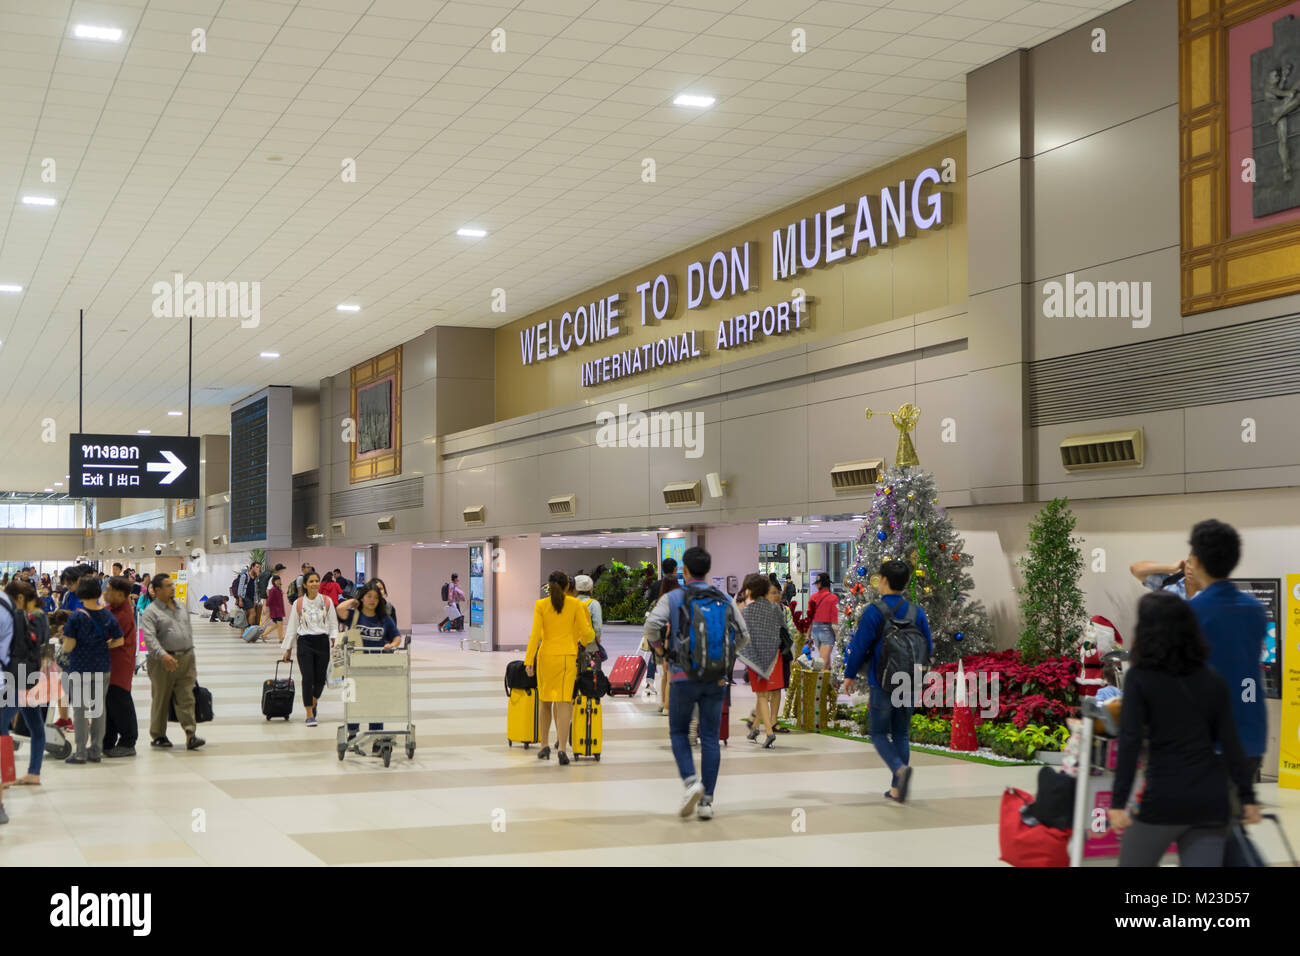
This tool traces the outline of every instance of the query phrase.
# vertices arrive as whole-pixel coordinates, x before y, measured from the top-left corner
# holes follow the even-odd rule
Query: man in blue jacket
[[[900,803],[906,801],[912,772],[908,765],[910,723],[913,710],[912,706],[895,706],[891,699],[893,688],[883,689],[879,677],[883,657],[884,617],[873,603],[864,609],[849,649],[845,665],[844,693],[853,694],[857,677],[864,663],[868,663],[870,735],[873,745],[892,773],[892,785],[887,797]],[[905,561],[892,560],[882,563],[878,588],[883,603],[891,610],[893,617],[900,618],[907,614],[909,604],[902,595],[913,571]],[[929,654],[933,655],[933,641],[924,610],[917,604],[916,625],[926,638]],[[905,701],[914,700],[915,688],[906,688]]]
[[[1189,601],[1210,648],[1209,664],[1228,684],[1234,719],[1244,752],[1252,764],[1252,780],[1256,780],[1267,745],[1267,714],[1264,698],[1264,682],[1261,662],[1267,627],[1267,611],[1257,599],[1241,591],[1227,579],[1240,560],[1241,547],[1239,535],[1230,525],[1211,519],[1197,523],[1192,530],[1190,542],[1191,554],[1186,561],[1186,572],[1201,589]]]

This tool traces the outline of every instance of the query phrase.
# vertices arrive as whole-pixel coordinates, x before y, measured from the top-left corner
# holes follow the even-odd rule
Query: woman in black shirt
[[[1116,776],[1109,821],[1122,837],[1119,866],[1155,866],[1171,843],[1177,843],[1181,866],[1222,866],[1229,815],[1229,774],[1239,794],[1245,823],[1260,821],[1247,758],[1243,753],[1232,715],[1228,688],[1221,677],[1205,665],[1210,653],[1190,606],[1177,595],[1160,591],[1141,598],[1130,670],[1125,678]],[[1126,810],[1144,737],[1150,744],[1145,788],[1135,820]]]

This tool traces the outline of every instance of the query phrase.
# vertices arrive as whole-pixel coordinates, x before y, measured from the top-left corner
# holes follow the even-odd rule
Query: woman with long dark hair
[[[532,628],[525,657],[528,675],[537,677],[540,708],[539,733],[542,747],[538,754],[539,759],[550,759],[549,738],[553,712],[557,739],[558,761],[562,766],[570,763],[565,750],[569,740],[575,686],[578,674],[577,659],[579,648],[593,641],[594,634],[588,613],[579,600],[566,594],[569,580],[565,572],[552,571],[548,579],[548,595],[535,603]]]
[[[670,677],[670,670],[665,660],[659,659],[654,655],[652,649],[652,660],[657,660],[661,684],[658,692],[660,700],[659,714],[667,716],[668,711],[668,705],[671,688]],[[680,586],[675,574],[665,573],[660,582],[658,592],[650,603],[652,609],[660,597],[676,589]],[[665,628],[665,638],[669,629]],[[653,674],[648,679],[653,680]],[[666,640],[663,646],[667,647]]]
[[[313,570],[304,574],[304,591],[290,606],[282,647],[284,651],[283,662],[291,662],[294,651],[297,650],[302,682],[302,694],[308,727],[317,727],[317,705],[327,683],[332,645],[338,636],[338,617],[334,605],[320,590],[320,576]]]
[[[747,736],[748,740],[755,741],[762,729],[766,729],[767,736],[763,748],[772,748],[776,740],[776,698],[784,686],[783,673],[780,659],[784,618],[778,605],[767,600],[767,593],[772,584],[768,578],[759,573],[751,573],[744,580],[746,602],[741,611],[750,637],[748,645],[739,652],[738,659],[747,667],[750,686],[756,695],[755,721]]]
[[[1125,676],[1117,768],[1109,820],[1121,839],[1119,866],[1156,866],[1168,845],[1177,843],[1181,866],[1222,867],[1230,813],[1229,776],[1239,795],[1245,823],[1260,821],[1249,767],[1234,724],[1227,684],[1205,664],[1210,652],[1189,604],[1173,593],[1155,592],[1141,598],[1130,666]],[[1138,757],[1144,738],[1150,744],[1145,788],[1135,820],[1127,809]]]

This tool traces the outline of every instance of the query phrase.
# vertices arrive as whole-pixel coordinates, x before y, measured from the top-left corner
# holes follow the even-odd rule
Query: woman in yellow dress
[[[558,762],[563,765],[570,763],[565,749],[570,733],[579,646],[592,642],[594,634],[588,611],[579,600],[566,594],[569,579],[563,571],[553,571],[548,579],[548,596],[536,601],[526,658],[528,676],[537,676],[540,707],[539,730],[542,746],[538,754],[539,759],[550,759],[549,737],[553,711],[557,738]]]

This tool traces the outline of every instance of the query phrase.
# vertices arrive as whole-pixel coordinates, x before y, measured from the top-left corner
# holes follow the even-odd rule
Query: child
[[[56,655],[63,642],[63,628],[69,616],[69,612],[64,609],[57,609],[48,615],[50,632],[49,649],[51,655]],[[66,696],[63,692],[61,684],[59,684],[57,698],[51,693],[51,699],[56,704],[58,717],[53,726],[61,730],[72,730],[73,724],[68,713]],[[57,685],[57,666],[54,670]]]

